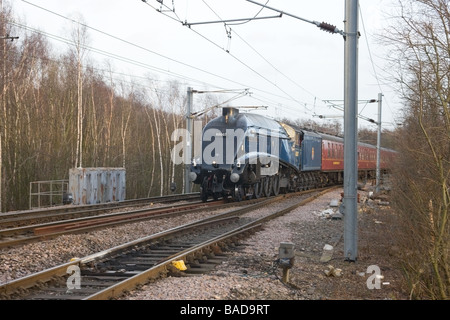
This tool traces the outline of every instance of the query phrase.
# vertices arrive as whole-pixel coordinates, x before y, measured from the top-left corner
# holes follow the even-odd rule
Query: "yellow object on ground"
[[[179,260],[177,261],[172,261],[172,263],[177,269],[182,271],[187,270],[187,267],[185,265],[183,260]]]

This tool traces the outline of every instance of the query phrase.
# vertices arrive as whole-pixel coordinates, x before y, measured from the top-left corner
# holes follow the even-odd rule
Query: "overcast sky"
[[[164,7],[156,0],[101,0],[9,0],[22,25],[62,38],[50,39],[56,48],[68,48],[60,39],[69,38],[70,20],[81,17],[88,26],[89,46],[95,49],[88,53],[89,59],[103,66],[108,59],[115,70],[145,85],[144,77],[150,74],[162,81],[178,80],[185,88],[189,86],[196,90],[212,90],[233,89],[238,91],[229,94],[217,93],[219,101],[225,101],[247,88],[252,93],[229,103],[238,106],[247,105],[268,106],[268,110],[257,112],[273,117],[287,117],[291,119],[313,119],[319,122],[333,120],[344,113],[332,107],[326,102],[331,99],[341,106],[344,93],[344,41],[341,35],[324,32],[312,24],[288,16],[276,17],[279,13],[261,7],[244,0],[163,0]],[[392,129],[398,115],[400,104],[398,95],[391,87],[384,85],[385,50],[374,40],[386,24],[386,12],[390,11],[396,0],[360,0],[359,81],[359,110],[363,118],[377,119],[377,103],[366,105],[363,101],[377,98],[379,93],[384,93],[382,117],[383,127]],[[344,31],[345,0],[270,0],[266,5],[311,21],[327,22]],[[192,23],[255,17],[257,15],[266,19],[231,24],[214,23],[185,26],[180,21]],[[375,129],[375,125],[360,118],[359,125]],[[319,120],[318,115],[324,115],[331,120]],[[256,0],[264,4],[268,0]],[[154,9],[162,8],[162,13]],[[174,8],[176,13],[168,11]]]

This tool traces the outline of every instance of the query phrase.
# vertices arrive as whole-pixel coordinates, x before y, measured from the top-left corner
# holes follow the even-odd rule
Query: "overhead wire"
[[[282,72],[273,64],[268,60],[257,50],[250,44],[244,39],[235,31],[234,33],[249,47],[261,58],[268,64],[276,71],[279,73],[289,81],[296,86],[309,94],[316,99],[316,95],[315,95],[311,92],[299,84],[288,76]]]
[[[174,62],[221,79],[237,84],[244,87],[251,87],[255,90],[279,98],[287,99],[286,97],[268,91],[253,87],[208,71],[169,57],[154,51],[118,37],[88,25],[72,19],[48,9],[32,3],[26,0],[21,1],[72,22],[78,23],[81,25],[94,31],[140,49]],[[157,67],[131,59],[109,52],[91,47],[87,47],[90,51],[121,61],[129,63],[171,76],[173,76],[187,81],[191,81],[205,85],[219,88],[219,86],[215,85],[196,79],[179,74]],[[275,86],[293,101],[305,107],[310,104],[299,101],[286,92],[275,83],[244,62],[235,55],[231,54],[232,57],[261,77]],[[25,27],[34,32],[39,32],[51,38],[69,44],[73,44],[70,40],[25,26],[20,27]],[[167,14],[163,10],[158,9],[151,5],[146,1],[142,1],[151,7],[162,14],[178,22],[182,22],[173,8],[166,7],[171,13],[175,13],[176,19]],[[289,79],[290,78],[286,76],[265,58],[254,48],[238,34],[234,33],[255,52],[275,69]],[[208,41],[223,50],[218,44],[194,30],[192,30]],[[262,10],[261,8],[256,15],[257,16]],[[298,111],[297,109],[289,108],[292,110]],[[307,92],[308,92],[305,88],[301,88]],[[277,100],[276,104],[280,104]],[[296,82],[291,79],[293,83]],[[310,91],[309,93],[314,96]]]
[[[133,74],[129,74],[122,72],[115,71],[107,69],[104,69],[90,65],[87,68],[90,70],[94,70],[101,73],[105,73],[114,74],[119,76],[139,79],[144,80],[150,80],[154,81],[167,82],[164,80],[156,79],[152,79],[148,77],[140,76]],[[51,58],[47,56],[46,57],[42,56],[38,56],[33,54],[27,54],[27,56],[31,58],[36,59],[47,62],[55,63],[59,65],[64,66],[65,65],[63,61]],[[7,23],[19,28],[23,28],[26,30],[34,32],[33,30],[25,29],[25,26],[15,23],[7,22]],[[7,58],[6,61],[12,64],[17,61],[12,58]],[[44,34],[40,31],[38,32],[45,36],[49,36]],[[122,81],[124,79],[114,78]],[[62,39],[54,39],[59,41]]]
[[[385,96],[383,92],[378,74],[376,70],[374,61],[370,47],[368,41],[367,33],[365,28],[364,19],[362,11],[361,6],[359,6],[360,13],[363,29],[366,36],[365,40],[367,47],[369,55],[370,60],[377,83],[381,93]],[[287,79],[295,85],[299,87],[303,90],[315,97],[315,99],[317,98],[314,94],[310,92],[288,77],[280,71],[271,63],[255,49],[241,37],[239,35],[236,31],[233,32],[257,54],[272,67]],[[373,119],[371,119],[362,115],[361,114],[367,104],[363,108],[359,114],[360,117],[370,122],[373,122]],[[392,110],[387,100],[386,103],[392,114],[393,114]],[[323,103],[327,104],[327,101],[320,99]],[[231,26],[233,24],[227,23]],[[262,8],[258,13],[261,12]],[[206,2],[203,0],[204,4]],[[267,0],[266,4],[269,2]],[[235,24],[240,24],[239,22]]]
[[[383,90],[380,81],[375,65],[374,59],[373,58],[372,53],[368,40],[368,34],[366,31],[364,20],[364,16],[362,10],[361,5],[359,5],[359,10],[364,34],[366,35],[365,40],[369,56],[369,57],[376,81],[381,94],[384,96]],[[389,103],[390,102],[385,99],[383,99],[383,101],[388,107],[392,115],[394,115],[394,113]]]
[[[253,18],[243,22],[229,23],[229,25],[241,25],[245,24],[249,22],[253,19],[254,19],[261,13],[264,8],[265,7],[261,7],[259,11],[257,12]],[[268,4],[270,0],[267,0],[265,4],[266,5]]]
[[[207,74],[230,82],[234,82],[236,84],[242,85],[234,80],[230,79],[203,69],[181,61],[172,58],[129,41],[88,25],[67,17],[63,15],[38,5],[32,3],[26,0],[21,0],[24,2],[37,8],[45,11],[60,17],[74,23],[78,23],[82,26],[116,40],[135,47],[168,60],[179,64],[184,66]],[[145,1],[146,4],[158,11],[158,9],[153,7]],[[198,80],[195,82],[204,82]],[[181,20],[174,19],[178,22]],[[162,12],[165,15],[171,17]]]
[[[150,70],[172,76],[183,80],[204,84],[206,83],[203,81],[170,71],[142,62],[129,58],[106,51],[87,45],[83,45],[82,48],[90,51],[97,54],[101,55],[133,65]],[[13,25],[17,27],[43,35],[49,38],[63,43],[72,46],[76,46],[71,40],[43,31],[34,28],[15,22],[9,22]]]
[[[300,102],[292,96],[291,95],[281,88],[275,83],[250,66],[247,64],[242,60],[236,56],[229,52],[226,52],[237,61],[249,69],[256,74],[276,87],[281,91],[287,95],[290,99],[298,103]],[[216,43],[202,34],[197,31],[193,29],[191,29],[192,31],[222,50],[226,51],[226,50]]]
[[[303,90],[309,94],[316,98],[316,96],[305,88],[289,77],[281,71],[272,63],[257,50],[247,41],[242,37],[234,30],[234,34],[235,34],[253,51],[276,71],[296,86]],[[222,19],[211,6],[207,4],[206,0],[202,0],[203,3],[208,6],[208,7],[218,18],[222,20]],[[246,23],[247,23],[252,20],[250,19],[245,22],[241,23],[226,23],[226,25],[238,25]],[[264,8],[262,7],[255,15],[253,18],[256,18],[261,12]],[[270,0],[267,0],[265,4],[266,5],[268,4]],[[231,32],[231,27],[230,30]]]
[[[89,29],[127,44],[138,48],[166,59],[194,69],[224,80],[240,85],[244,87],[250,87],[247,85],[239,82],[208,71],[169,57],[154,51],[118,37],[101,30],[67,17],[63,15],[30,2],[26,0],[21,0],[24,2],[35,7],[67,20],[73,23],[77,23]],[[124,57],[102,50],[91,47],[88,48],[93,51],[121,61],[127,62],[139,66],[146,66],[152,70],[177,77],[185,80],[189,80],[206,85],[223,89],[222,87],[189,77],[184,76],[176,73],[153,66],[131,59]],[[35,32],[39,32],[55,40],[61,41],[72,46],[70,40],[22,25],[22,27],[27,28],[31,31]],[[176,19],[167,14],[163,11],[158,9],[151,5],[146,1],[142,1],[151,7],[162,14],[178,22],[180,22],[178,15]],[[281,98],[285,98],[284,97],[268,91],[256,88],[254,89],[267,94]],[[206,37],[205,39],[209,41]]]
[[[273,85],[285,94],[292,100],[297,103],[305,107],[307,104],[299,101],[291,95],[277,85],[277,84],[270,80],[259,72],[245,63],[240,59],[236,56],[232,54],[227,50],[223,48],[215,42],[204,36],[195,30],[190,29],[199,35],[219,48],[225,51],[229,54],[235,59],[256,74]],[[276,71],[291,82],[298,87],[311,95],[316,99],[316,96],[297,83],[289,77],[282,72],[275,66],[257,50],[252,46],[245,40],[235,31],[233,32],[261,58],[267,63]],[[221,20],[223,20],[219,14],[204,0],[201,1]],[[259,14],[263,9],[262,7],[255,16],[256,18]],[[226,23],[225,25],[231,25]],[[267,0],[266,4],[269,2]]]
[[[199,32],[195,30],[190,27],[189,29],[215,46],[227,53],[237,61],[265,80],[273,85],[281,91],[286,95],[292,100],[300,104],[302,104],[291,95],[281,88],[275,83],[247,64],[243,60],[239,59],[236,55],[232,54],[229,49],[225,49],[216,43]],[[177,16],[177,19],[174,18],[157,9],[146,1],[142,1],[157,11],[167,16],[176,21],[183,23]],[[215,10],[203,0],[202,1],[218,18],[222,20]],[[226,30],[229,38],[230,36],[231,28],[230,31]],[[257,16],[262,9],[255,15]],[[228,46],[230,45],[228,42]]]

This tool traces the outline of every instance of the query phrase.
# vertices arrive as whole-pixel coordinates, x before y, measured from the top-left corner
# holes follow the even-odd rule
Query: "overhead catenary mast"
[[[253,0],[246,0],[246,1],[279,13],[281,18],[284,15],[315,25],[324,31],[336,34],[341,34],[345,41],[344,85],[344,199],[342,209],[344,213],[344,259],[350,261],[356,261],[357,257],[357,180],[358,175],[357,148],[357,126],[358,80],[358,40],[359,36],[358,27],[358,14],[359,0],[345,0],[345,30],[343,31],[328,23],[309,20],[257,2]],[[221,22],[226,24],[225,20],[220,21],[198,22],[194,24],[218,23]],[[190,27],[193,23],[186,23],[182,24]],[[148,0],[142,0],[144,3]],[[162,1],[156,0],[161,3]]]
[[[358,83],[358,4],[359,0],[346,0],[345,5],[345,37],[344,90],[344,199],[343,203],[344,221],[344,255],[346,260],[351,261],[356,261],[357,257],[357,186],[358,170],[357,137],[357,121]]]
[[[344,200],[342,209],[344,213],[344,258],[349,261],[356,261],[357,257],[357,179],[358,175],[357,148],[357,127],[358,79],[358,40],[359,36],[358,27],[358,14],[359,0],[346,0],[345,5],[345,31],[340,30],[334,26],[327,23],[308,20],[259,3],[252,0],[247,1],[292,17],[315,25],[325,31],[332,33],[338,33],[344,36],[345,44],[344,83]]]

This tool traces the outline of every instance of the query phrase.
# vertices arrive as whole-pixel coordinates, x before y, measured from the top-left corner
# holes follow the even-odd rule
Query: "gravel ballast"
[[[338,188],[295,210],[266,224],[262,230],[247,238],[234,249],[226,254],[229,256],[210,273],[201,275],[175,276],[154,280],[119,298],[123,300],[307,300],[334,299],[405,299],[395,257],[395,249],[391,242],[374,244],[373,235],[377,236],[377,241],[387,237],[385,228],[389,226],[387,222],[390,213],[372,201],[367,201],[367,191],[359,191],[361,198],[358,215],[359,225],[359,256],[356,262],[343,261],[343,241],[344,219],[334,218],[329,213],[338,211],[337,207],[330,207],[331,200],[340,200],[342,188]],[[4,283],[23,276],[66,262],[75,257],[81,257],[198,219],[211,213],[204,212],[175,219],[161,219],[131,224],[78,235],[67,235],[43,242],[30,244],[14,248],[5,248],[0,251],[0,283]],[[281,242],[292,242],[295,246],[295,265],[290,271],[289,283],[282,283],[281,278],[281,270],[277,265],[278,251]],[[381,290],[371,290],[366,286],[369,275],[366,271],[369,265],[379,265],[386,283]],[[333,254],[330,261],[321,262],[324,245],[333,245]],[[341,269],[341,275],[326,275],[330,268]],[[365,229],[371,230],[366,237]],[[271,209],[263,208],[261,212]]]
[[[339,216],[337,207],[329,207],[332,201],[340,203],[342,188],[330,192],[311,202],[267,223],[263,230],[246,239],[231,253],[226,261],[216,267],[214,271],[208,274],[184,277],[170,277],[158,280],[143,286],[122,298],[128,300],[289,300],[360,299],[382,300],[387,299],[407,299],[403,292],[400,272],[396,268],[396,259],[390,254],[396,250],[390,241],[387,233],[383,233],[382,229],[390,224],[389,213],[383,211],[384,207],[380,207],[373,201],[368,199],[368,191],[359,191],[361,202],[358,207],[360,258],[355,262],[345,261],[343,250],[344,221]],[[281,282],[282,271],[277,264],[280,242],[292,242],[295,246],[295,265],[290,271],[289,283]],[[368,289],[367,282],[371,274],[366,272],[370,265],[379,265],[385,279],[383,288],[379,290]],[[320,262],[326,245],[334,246],[331,260]],[[339,273],[326,273],[331,270],[341,269]],[[376,243],[380,238],[385,239],[387,243]],[[372,234],[378,236],[374,240]],[[388,257],[386,262],[385,252]]]

